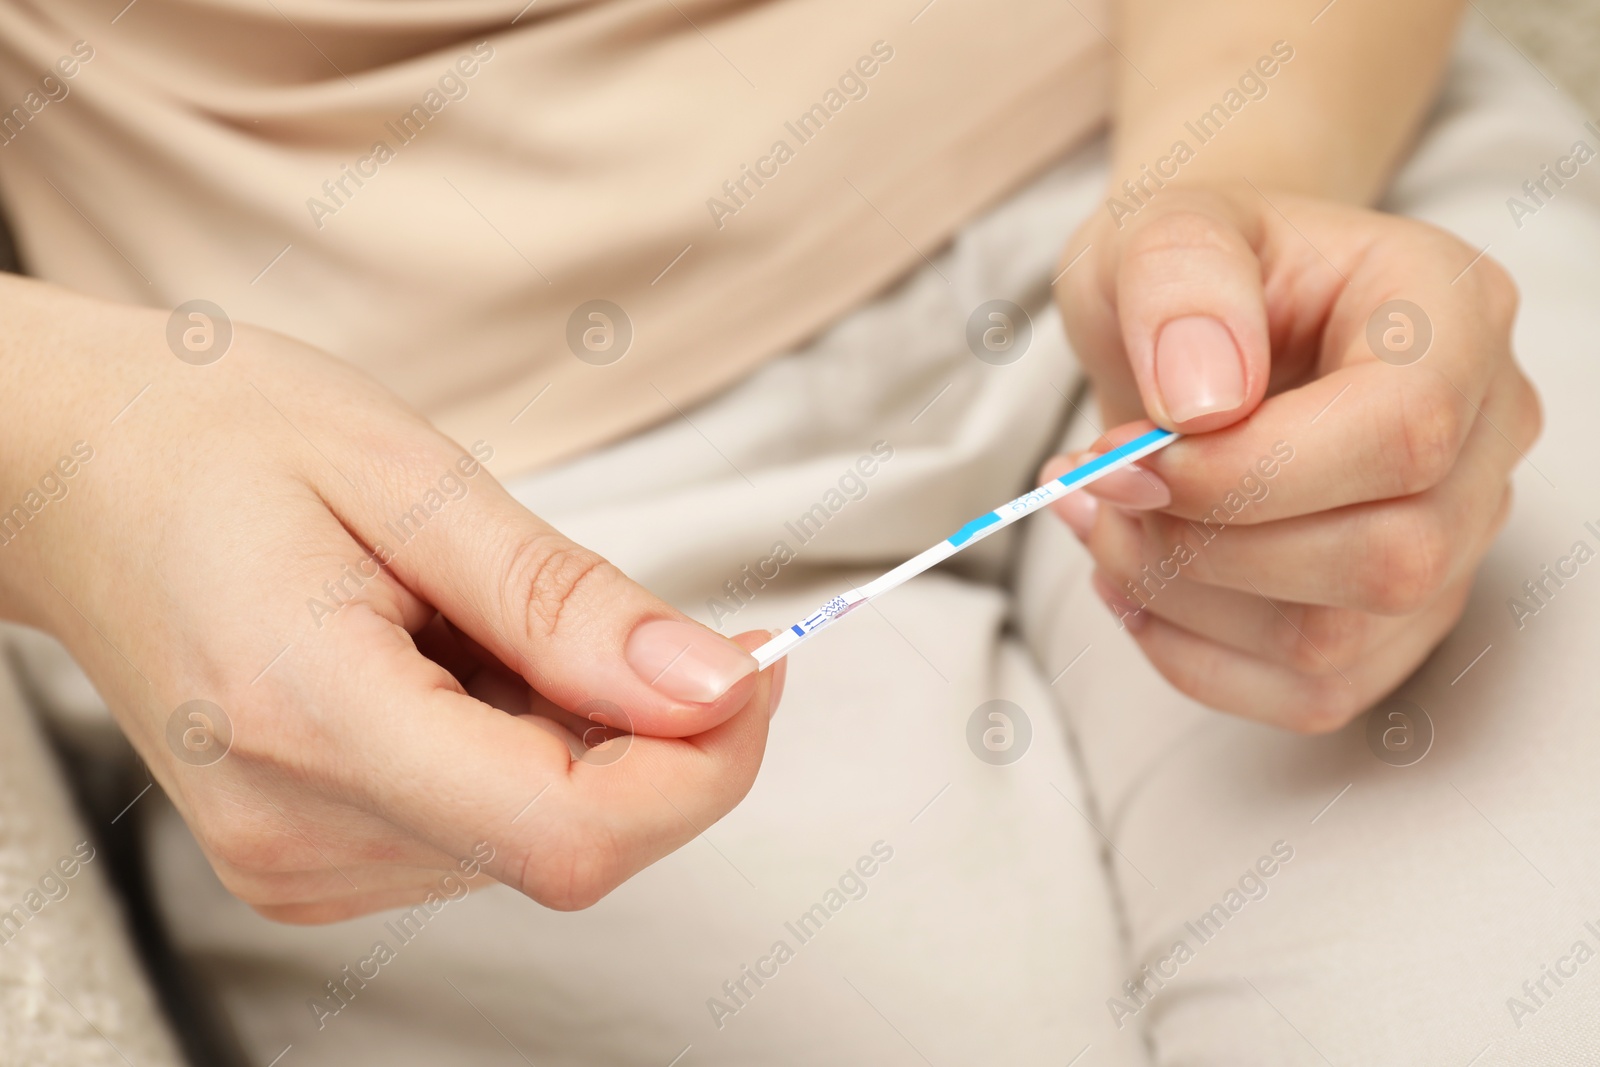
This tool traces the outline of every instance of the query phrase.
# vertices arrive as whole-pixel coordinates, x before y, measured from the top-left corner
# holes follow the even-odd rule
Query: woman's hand
[[[1163,189],[1121,228],[1100,214],[1070,243],[1069,254],[1089,249],[1058,285],[1067,330],[1091,377],[1113,445],[1154,423],[1194,435],[1060,503],[1056,510],[1096,557],[1096,588],[1160,672],[1179,690],[1213,707],[1305,732],[1335,729],[1404,681],[1459,619],[1477,566],[1509,511],[1510,474],[1540,430],[1540,404],[1510,352],[1516,293],[1504,270],[1457,239],[1423,223],[1240,184]],[[1056,457],[1042,471],[1047,479],[1074,465],[1074,457]]]
[[[464,451],[359,373],[282,336],[238,326],[225,356],[207,366],[181,361],[169,347],[167,314],[103,304],[9,276],[0,283],[8,324],[0,365],[8,411],[0,433],[0,506],[42,498],[0,545],[0,611],[57,635],[85,668],[230,890],[270,918],[325,922],[419,900],[479,870],[553,908],[582,908],[724,815],[749,789],[759,764],[783,668],[758,675],[749,653],[765,633],[734,643],[690,621],[521,507],[480,466],[493,444]],[[64,496],[27,497],[51,471]],[[81,441],[69,477],[57,463]]]

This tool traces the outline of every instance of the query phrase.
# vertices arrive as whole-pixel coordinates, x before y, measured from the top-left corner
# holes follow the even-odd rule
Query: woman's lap
[[[1090,561],[1068,534],[1040,523],[1028,532],[1019,610],[1028,644],[1042,657],[1092,647],[1059,696],[1118,851],[1110,867],[1128,923],[1130,962],[1119,982],[1136,979],[1143,989],[1107,989],[1106,1023],[1145,1031],[1160,1064],[1551,1063],[1600,1044],[1591,1006],[1599,978],[1575,960],[1600,952],[1600,907],[1585,886],[1600,857],[1600,800],[1591,771],[1600,754],[1600,722],[1593,714],[1600,669],[1592,647],[1600,626],[1600,568],[1578,563],[1600,552],[1600,474],[1584,436],[1600,380],[1591,352],[1600,324],[1593,288],[1600,273],[1600,180],[1568,184],[1519,226],[1506,200],[1581,139],[1600,148],[1600,138],[1507,49],[1471,47],[1464,60],[1475,76],[1452,95],[1393,194],[1394,208],[1449,227],[1508,266],[1524,291],[1518,354],[1545,399],[1546,434],[1516,475],[1516,509],[1481,571],[1464,618],[1419,672],[1369,714],[1330,737],[1297,737],[1214,714],[1176,694],[1150,670],[1085,584]]]

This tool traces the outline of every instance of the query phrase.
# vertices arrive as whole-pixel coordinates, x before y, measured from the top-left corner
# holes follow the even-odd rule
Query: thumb
[[[1224,427],[1250,414],[1265,395],[1270,371],[1270,346],[1259,247],[1259,224],[1226,198],[1213,193],[1173,190],[1166,202],[1157,201],[1131,225],[1116,274],[1116,305],[1126,353],[1147,413],[1157,424],[1184,432],[1200,432]]]
[[[391,474],[381,490],[358,493],[330,478],[323,489],[344,521],[373,549],[374,558],[407,587],[558,707],[607,726],[660,737],[690,736],[710,729],[737,712],[755,689],[756,661],[745,649],[666,604],[599,555],[570,540],[513,499],[484,468],[445,439],[431,435],[425,458]],[[442,498],[441,479],[458,491]],[[412,440],[409,454],[419,456],[418,441]]]

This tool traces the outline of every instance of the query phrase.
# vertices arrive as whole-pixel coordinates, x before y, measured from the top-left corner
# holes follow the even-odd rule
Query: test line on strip
[[[1153,453],[1177,440],[1182,435],[1159,427],[1099,456],[982,516],[969,521],[949,537],[874,580],[829,600],[809,616],[785,630],[751,653],[763,671],[807,639],[857,607],[897,587],[947,559],[963,549],[1072,492]]]

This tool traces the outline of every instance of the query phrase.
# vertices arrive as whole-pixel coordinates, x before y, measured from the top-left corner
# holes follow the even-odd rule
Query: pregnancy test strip
[[[779,633],[752,653],[760,669],[766,669],[801,643],[861,605],[893,589],[1006,526],[1088,484],[1125,467],[1177,440],[1182,435],[1158,427],[1089,461],[994,510],[968,522],[949,537],[870,582],[833,598],[805,619]]]

